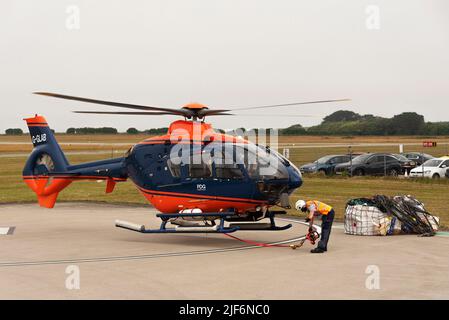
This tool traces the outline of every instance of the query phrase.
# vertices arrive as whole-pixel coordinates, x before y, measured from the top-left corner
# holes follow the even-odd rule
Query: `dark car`
[[[402,154],[391,154],[401,162],[402,172],[405,172],[410,173],[410,172],[413,168],[417,167],[417,162],[408,158]]]
[[[309,163],[302,166],[300,168],[301,173],[323,173],[327,175],[330,175],[334,173],[334,169],[337,164],[344,163],[350,161],[350,155],[329,155],[320,158],[312,163]]]
[[[425,153],[415,152],[409,152],[407,153],[401,153],[401,155],[402,155],[409,159],[413,161],[419,166],[421,165],[428,160],[436,158],[433,156]]]
[[[391,154],[383,153],[374,153],[370,154],[364,154],[357,157],[352,160],[352,163],[348,162],[340,164],[335,167],[335,174],[341,174],[346,173],[350,175],[360,176],[367,175],[387,175],[396,176],[403,173],[403,162]]]

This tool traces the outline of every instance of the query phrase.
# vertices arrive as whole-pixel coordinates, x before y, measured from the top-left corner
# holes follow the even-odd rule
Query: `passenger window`
[[[211,177],[212,175],[211,167],[210,165],[203,162],[202,162],[198,164],[189,164],[189,177],[194,178],[204,178]]]
[[[195,148],[190,151],[190,155],[185,158],[182,157],[182,153],[180,153],[172,159],[167,159],[167,166],[172,176],[176,178],[180,178],[186,175],[191,178],[207,178],[212,177],[212,167],[211,162],[209,157],[203,157],[203,151],[199,148]],[[201,153],[200,157],[198,153]],[[187,171],[186,173],[183,168]],[[195,156],[192,155],[195,154]]]
[[[180,159],[176,159],[180,161],[174,161],[179,164],[176,164],[169,159],[168,161],[167,159],[167,165],[172,176],[176,178],[182,177],[181,176],[181,170]]]
[[[215,173],[215,177],[221,179],[242,179],[243,177],[243,173],[237,164],[233,160],[233,163],[225,163],[230,161],[225,161],[225,158],[222,152],[216,152],[214,159]]]
[[[449,160],[447,160],[443,162],[442,165],[442,166],[446,165],[444,166],[449,167]]]
[[[194,178],[205,178],[212,177],[212,162],[209,153],[204,153],[207,152],[203,149],[195,146],[191,152],[188,166],[189,172],[189,177]]]
[[[217,178],[226,179],[241,179],[243,178],[243,174],[237,164],[226,164],[222,165],[216,165],[215,169],[215,173]]]

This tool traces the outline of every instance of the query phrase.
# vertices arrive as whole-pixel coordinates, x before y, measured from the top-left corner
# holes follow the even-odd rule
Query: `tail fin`
[[[51,208],[53,207],[60,191],[70,184],[72,180],[64,178],[53,178],[51,175],[52,172],[66,172],[69,164],[66,158],[48,125],[46,119],[42,116],[35,115],[35,117],[24,119],[27,123],[32,142],[34,147],[27,161],[23,170],[23,179],[27,184],[37,195],[40,206]]]

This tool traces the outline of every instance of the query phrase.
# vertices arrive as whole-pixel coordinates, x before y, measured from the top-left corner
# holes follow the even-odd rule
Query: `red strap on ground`
[[[234,239],[245,243],[262,247],[286,247],[290,248],[290,245],[274,244],[272,244],[257,242],[249,240],[242,239],[232,235],[225,233],[223,233],[224,235]]]

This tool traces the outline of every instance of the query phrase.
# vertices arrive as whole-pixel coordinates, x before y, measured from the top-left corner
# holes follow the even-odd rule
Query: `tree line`
[[[394,116],[390,118],[375,116],[371,114],[363,115],[350,111],[344,110],[339,110],[325,117],[322,122],[318,125],[306,128],[298,124],[280,130],[280,134],[285,135],[338,135],[342,136],[349,135],[376,135],[380,136],[401,135],[429,135],[433,136],[442,135],[449,135],[449,122],[426,122],[423,116],[413,112],[405,112]]]
[[[131,134],[144,134],[153,135],[166,134],[168,130],[168,128],[167,127],[163,127],[161,128],[156,128],[148,129],[141,131],[135,128],[128,128],[126,132],[126,133]]]
[[[70,128],[66,130],[66,134],[117,134],[119,133],[116,128],[108,127],[95,128],[89,127],[82,128]],[[167,127],[159,128],[154,128],[148,129],[141,131],[133,127],[126,129],[126,134],[146,134],[150,135],[165,134],[168,129]]]
[[[71,127],[66,130],[66,134],[76,135],[93,134],[117,134],[120,132],[116,128],[110,127],[101,127],[97,128],[91,127],[87,127],[77,128]],[[126,132],[128,134],[144,134],[153,135],[166,134],[168,130],[168,127],[146,129],[146,130],[141,131],[137,129],[132,127],[127,129]],[[5,130],[5,135],[20,135],[25,134],[21,128],[10,128]],[[55,133],[54,129],[50,130]]]

